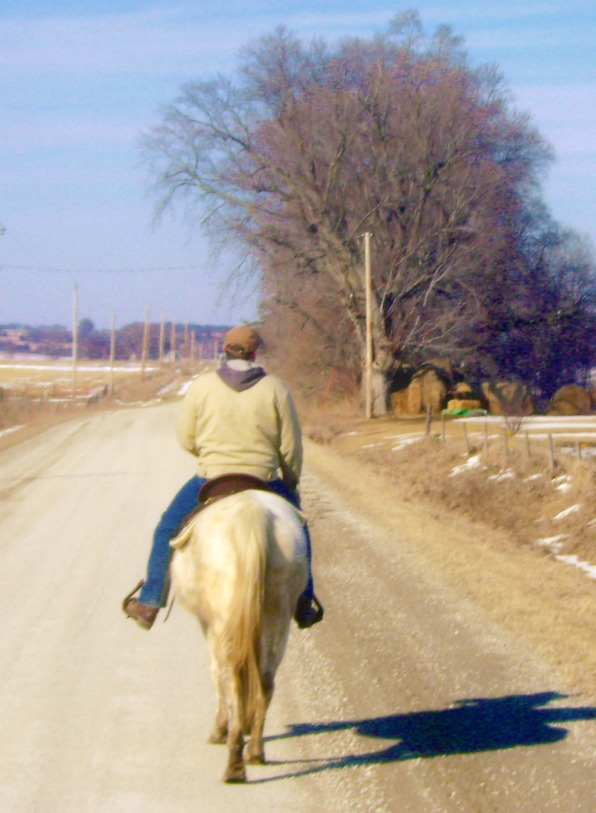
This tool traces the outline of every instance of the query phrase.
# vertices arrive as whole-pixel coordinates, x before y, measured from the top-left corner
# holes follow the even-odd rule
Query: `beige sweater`
[[[292,397],[286,386],[276,377],[267,375],[249,389],[238,393],[223,382],[216,372],[209,372],[198,377],[190,386],[184,398],[177,428],[177,436],[182,447],[198,457],[198,475],[209,478],[234,472],[251,474],[268,481],[281,477],[291,489],[297,486],[302,471],[302,441],[300,425]]]

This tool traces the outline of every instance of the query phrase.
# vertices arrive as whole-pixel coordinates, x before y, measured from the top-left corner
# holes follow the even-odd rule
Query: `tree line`
[[[362,374],[366,348],[363,233],[372,233],[372,323],[376,413],[385,410],[391,383],[401,367],[447,357],[471,378],[515,377],[529,385],[537,398],[548,397],[562,384],[584,378],[596,362],[596,265],[588,242],[553,219],[543,199],[541,183],[553,156],[550,148],[525,114],[515,108],[500,72],[493,66],[471,67],[460,38],[444,25],[428,37],[415,11],[395,19],[384,34],[330,44],[320,39],[306,44],[283,27],[243,48],[236,74],[183,85],[179,98],[163,112],[160,123],[144,135],[143,148],[162,208],[179,203],[195,208],[213,237],[237,248],[239,280],[258,273],[262,292],[262,324],[266,338],[293,369],[315,377],[333,366],[356,379]]]
[[[158,359],[160,354],[160,343],[162,339],[164,356],[171,355],[174,349],[176,357],[190,358],[192,344],[195,348],[197,358],[201,352],[206,358],[213,358],[220,347],[222,334],[229,328],[225,326],[188,324],[173,324],[168,322],[163,325],[163,339],[161,325],[153,323],[148,326],[148,359]],[[72,331],[61,325],[31,327],[23,325],[8,324],[0,326],[0,351],[12,353],[34,353],[55,358],[70,357],[72,353]],[[104,329],[97,329],[91,319],[83,318],[77,324],[78,357],[97,360],[109,360],[111,352],[112,331]],[[145,339],[145,323],[135,322],[114,330],[114,356],[116,360],[140,359],[143,354],[143,343]]]

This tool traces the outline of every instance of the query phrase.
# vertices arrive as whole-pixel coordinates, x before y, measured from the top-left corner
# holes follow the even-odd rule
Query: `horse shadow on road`
[[[372,718],[315,724],[303,723],[289,726],[286,733],[268,738],[269,741],[351,730],[366,738],[393,742],[387,747],[360,753],[349,753],[323,759],[309,760],[307,756],[301,762],[311,763],[310,767],[265,779],[256,780],[257,783],[313,774],[333,769],[397,762],[414,759],[502,750],[525,746],[537,746],[555,743],[564,739],[568,732],[563,724],[579,721],[596,720],[596,707],[546,707],[551,703],[568,698],[554,691],[494,698],[461,699],[452,707],[440,710],[415,712]],[[268,764],[288,765],[288,761]]]

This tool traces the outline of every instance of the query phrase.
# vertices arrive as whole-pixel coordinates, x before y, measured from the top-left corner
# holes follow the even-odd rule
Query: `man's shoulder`
[[[210,387],[220,379],[216,370],[209,370],[199,374],[191,380],[187,387],[186,392],[197,392]]]
[[[267,373],[260,381],[265,384],[271,389],[281,393],[288,393],[290,392],[289,388],[285,382],[280,378],[273,374]]]

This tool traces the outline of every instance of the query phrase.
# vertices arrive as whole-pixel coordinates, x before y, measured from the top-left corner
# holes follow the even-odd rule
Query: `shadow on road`
[[[554,743],[564,739],[568,732],[562,724],[596,719],[596,707],[561,707],[545,708],[549,703],[566,699],[567,695],[551,692],[526,695],[514,695],[498,698],[465,699],[458,701],[455,707],[436,711],[425,711],[358,720],[342,721],[319,724],[291,724],[286,734],[269,738],[269,741],[352,729],[363,737],[394,741],[389,747],[363,753],[351,753],[316,761],[316,766],[256,782],[264,782],[317,773],[325,770],[356,766],[362,766],[449,755],[474,753]]]

